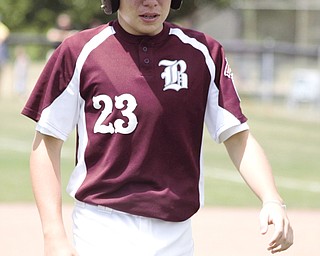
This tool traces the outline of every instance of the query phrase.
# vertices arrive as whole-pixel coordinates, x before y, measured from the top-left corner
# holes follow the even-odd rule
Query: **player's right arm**
[[[77,255],[72,247],[69,243],[65,230],[63,222],[62,213],[61,180],[60,166],[61,152],[63,141],[36,131],[30,158],[30,170],[32,186],[34,195],[40,216],[43,231],[45,256],[73,256]]]

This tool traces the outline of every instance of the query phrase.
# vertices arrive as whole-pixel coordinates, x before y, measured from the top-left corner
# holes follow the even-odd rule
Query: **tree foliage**
[[[84,0],[23,0],[19,1],[5,0],[0,0],[0,15],[3,22],[14,32],[37,32],[42,33],[46,31],[51,27],[54,26],[57,15],[62,12],[67,13],[71,16],[75,29],[83,29],[89,27],[92,21],[96,21],[105,22],[116,17],[114,16],[107,16],[100,10],[100,1],[96,0],[95,2]],[[212,4],[218,7],[224,7],[232,0],[184,0],[183,6],[180,11],[172,12],[171,18],[177,18],[191,15],[200,5],[207,4]]]

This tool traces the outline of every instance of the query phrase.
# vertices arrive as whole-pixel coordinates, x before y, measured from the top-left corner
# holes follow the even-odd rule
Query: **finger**
[[[287,243],[283,243],[274,248],[268,248],[269,251],[274,254],[275,253],[281,252],[289,248],[292,244]]]
[[[282,245],[284,242],[282,238],[283,232],[281,231],[277,232],[275,232],[271,240],[270,240],[268,249],[271,250],[273,250]]]
[[[291,227],[289,222],[287,220],[285,227],[286,227],[284,237],[283,235],[283,240],[282,244],[283,242],[282,250],[285,250],[289,248],[293,243],[293,232],[292,227]]]
[[[269,218],[267,211],[263,211],[265,210],[263,208],[260,213],[259,220],[260,218],[260,230],[261,234],[265,235],[268,232]]]
[[[278,224],[277,228],[276,226],[272,238],[270,240],[268,250],[275,251],[276,251],[280,248],[282,248],[282,245],[286,243],[286,239],[284,237],[284,232],[282,227]]]
[[[286,219],[285,222],[284,237],[282,238],[284,238],[286,243],[290,246],[293,244],[293,232],[292,228],[288,219]]]
[[[290,243],[290,247],[293,243],[294,239],[294,235],[293,230],[291,226],[288,227],[290,228],[289,231],[288,240]]]
[[[274,254],[282,251],[286,249],[282,248],[282,245],[279,245],[277,248],[271,249],[270,250],[271,253]]]
[[[275,253],[283,251],[289,248],[293,243],[293,231],[289,223],[290,222],[286,222],[285,227],[283,234],[283,236],[277,241],[273,244],[269,246],[268,250],[269,250],[273,253]]]

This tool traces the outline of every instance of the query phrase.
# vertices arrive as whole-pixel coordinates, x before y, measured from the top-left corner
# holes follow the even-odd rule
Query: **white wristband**
[[[284,209],[286,209],[286,205],[280,202],[281,201],[273,200],[270,200],[263,202],[263,207],[268,204],[276,204],[280,206]]]

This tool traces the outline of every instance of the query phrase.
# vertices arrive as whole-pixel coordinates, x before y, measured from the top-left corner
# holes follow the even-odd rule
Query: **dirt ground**
[[[271,255],[265,248],[272,233],[263,236],[259,234],[259,223],[258,219],[259,209],[211,208],[204,208],[193,217],[193,223],[195,246],[196,252],[195,256],[260,256]],[[43,249],[40,223],[36,207],[31,204],[0,204],[0,241],[1,255],[6,256],[41,256]],[[320,210],[316,211],[298,210],[288,211],[295,233],[295,243],[288,251],[277,255],[286,256],[320,256]],[[71,224],[70,216],[72,209],[72,205],[64,205],[64,212],[65,224],[70,236]]]

